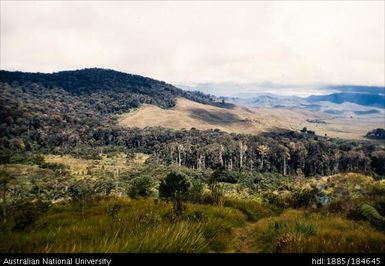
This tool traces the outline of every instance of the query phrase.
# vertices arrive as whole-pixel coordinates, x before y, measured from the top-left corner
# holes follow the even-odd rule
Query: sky
[[[200,1],[196,2],[188,1],[179,2],[153,1],[6,1],[1,0],[1,34],[0,69],[36,72],[54,72],[62,70],[96,67],[106,68],[143,75],[173,83],[193,86],[202,83],[213,83],[260,84],[269,83],[286,84],[305,87],[311,84],[351,84],[385,86],[384,1],[312,1],[308,2],[282,1],[269,2],[257,1]]]

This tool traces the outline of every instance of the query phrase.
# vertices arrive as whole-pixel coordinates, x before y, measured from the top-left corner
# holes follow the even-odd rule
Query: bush
[[[21,231],[26,229],[30,226],[37,220],[40,215],[48,210],[48,203],[44,203],[44,202],[39,201],[34,203],[28,202],[20,202],[16,204],[13,208],[12,214],[14,225],[13,223],[12,230],[18,231]]]
[[[182,199],[183,195],[187,192],[190,186],[186,176],[184,174],[175,172],[170,172],[166,177],[161,183],[159,187],[159,193],[160,197],[165,199],[174,201],[174,208],[175,212],[179,212],[183,210]]]
[[[156,191],[155,186],[156,186],[156,182],[152,177],[147,175],[142,175],[144,176],[139,176],[134,178],[129,181],[129,185],[127,191],[127,193],[129,197],[134,199],[140,197],[146,198],[147,197],[154,196],[156,195]]]
[[[307,207],[312,207],[316,206],[319,207],[323,204],[320,203],[318,199],[320,196],[320,190],[314,187],[310,189],[305,189],[300,191],[294,192],[293,196],[292,197],[292,205],[294,208]]]
[[[375,204],[376,208],[382,216],[385,216],[385,196],[382,196],[377,199],[376,198],[376,202]]]
[[[64,165],[66,164],[59,163],[55,163],[43,162],[39,164],[41,168],[45,169],[49,169],[55,172],[55,174],[60,175],[64,175],[64,176],[69,174],[68,166]]]
[[[203,203],[204,201],[204,190],[205,184],[200,180],[194,179],[191,181],[191,185],[189,188],[187,195],[187,200],[194,203]]]
[[[368,204],[365,203],[361,205],[359,209],[359,213],[362,214],[360,215],[369,221],[377,225],[380,225],[385,223],[385,218],[380,215],[380,214],[375,208]]]

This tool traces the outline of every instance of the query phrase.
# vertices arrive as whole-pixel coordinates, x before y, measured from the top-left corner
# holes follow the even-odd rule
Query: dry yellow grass
[[[127,127],[136,127],[140,128],[151,127],[160,127],[180,129],[183,128],[189,129],[193,127],[202,130],[217,128],[224,131],[229,132],[258,133],[267,126],[254,118],[254,113],[248,109],[237,107],[233,109],[227,109],[198,103],[182,98],[178,98],[176,107],[169,109],[162,109],[154,105],[145,105],[138,110],[122,115],[120,120],[120,124]]]
[[[363,137],[369,129],[383,126],[376,120],[354,120],[349,119],[337,118],[319,112],[300,109],[274,108],[247,108],[236,106],[233,108],[222,108],[214,106],[202,104],[182,98],[178,98],[176,107],[169,109],[163,109],[154,105],[144,105],[140,108],[134,111],[121,115],[119,121],[120,125],[127,127],[136,127],[140,128],[151,127],[161,127],[177,129],[186,129],[195,128],[203,130],[212,129],[216,128],[226,132],[235,133],[257,134],[279,128],[292,130],[296,131],[306,127],[310,130],[315,130],[318,135],[327,135],[331,137],[338,137],[348,139],[358,139]],[[306,122],[310,119],[319,119],[327,121],[327,124],[319,124]]]
[[[112,173],[116,175],[123,171],[132,169],[133,164],[143,164],[144,162],[149,156],[141,153],[136,154],[134,160],[131,160],[127,158],[126,154],[121,153],[116,155],[112,157],[108,157],[107,155],[102,155],[102,160],[90,160],[78,158],[73,157],[69,155],[46,155],[45,158],[46,161],[52,163],[59,163],[68,166],[71,175],[78,175],[93,174],[97,172],[108,172]]]

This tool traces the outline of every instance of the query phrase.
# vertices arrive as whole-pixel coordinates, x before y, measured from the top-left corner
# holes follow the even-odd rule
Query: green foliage
[[[34,153],[28,152],[18,151],[20,152],[13,152],[10,156],[8,160],[9,163],[14,164],[29,164],[33,165],[34,164],[38,164],[38,165],[44,162],[44,159],[40,154],[36,155]]]
[[[25,230],[29,227],[38,219],[41,214],[46,212],[48,209],[48,203],[47,203],[39,201],[33,203],[29,202],[19,202],[13,205],[13,209],[11,213],[12,226],[12,230],[19,231]]]
[[[159,193],[160,197],[167,199],[175,199],[179,193],[179,195],[180,195],[187,192],[190,185],[188,182],[187,178],[184,174],[175,172],[170,172],[160,184],[159,189]]]
[[[202,180],[196,179],[192,179],[191,182],[191,186],[190,186],[186,196],[186,199],[191,202],[196,203],[203,203],[204,201],[204,192],[205,184]]]
[[[116,220],[115,219],[117,216],[122,207],[122,205],[118,203],[115,203],[107,207],[107,212],[108,218],[109,216],[112,220]]]
[[[385,235],[364,223],[357,223],[337,215],[324,215],[316,213],[308,213],[299,211],[287,210],[282,215],[272,218],[265,218],[258,221],[252,231],[252,246],[260,248],[262,252],[307,253],[319,252],[333,253],[350,252],[354,253],[359,252],[384,252],[385,242]]]
[[[229,207],[231,207],[239,210],[247,216],[248,220],[255,222],[256,221],[264,217],[267,217],[272,216],[278,213],[279,209],[273,206],[267,204],[263,204],[259,202],[251,200],[242,200],[232,199],[228,199],[224,201],[224,206]]]
[[[384,224],[385,226],[385,218],[381,216],[381,214],[372,206],[368,204],[365,203],[361,205],[359,209],[359,213],[366,219],[376,224]]]
[[[305,235],[310,236],[315,234],[315,229],[314,225],[310,224],[307,224],[299,222],[290,223],[284,222],[273,222],[268,225],[268,229],[267,234],[271,234],[274,235],[281,234],[284,232],[288,231]]]
[[[298,191],[295,192],[292,197],[292,206],[296,208],[305,207],[313,207],[315,206],[320,207],[321,205],[317,198],[319,197],[320,193],[319,189],[315,187],[313,187],[309,189],[305,189]]]
[[[232,239],[232,233],[234,228],[245,225],[246,217],[242,212],[238,210],[233,208],[223,207],[219,207],[208,205],[193,205],[189,204],[186,210],[181,217],[190,221],[195,221],[200,222],[204,224],[204,230],[203,232],[206,239],[208,239],[208,244],[211,251],[221,252],[226,250],[231,247]]]
[[[168,215],[171,205],[161,201],[156,203],[151,199],[130,201],[122,199],[102,201],[96,205],[86,210],[86,216],[83,220],[80,212],[65,205],[53,207],[48,213],[40,217],[29,232],[5,232],[0,240],[0,252],[144,252],[206,252],[210,250],[224,250],[231,240],[231,227],[242,225],[244,218],[241,212],[234,209],[200,205],[188,205],[186,213],[175,220]],[[111,216],[106,214],[106,209],[117,209],[113,206],[120,206],[118,212],[114,214],[115,219],[110,219]],[[193,213],[201,213],[201,218],[195,220],[191,218]]]
[[[179,213],[183,211],[184,207],[182,203],[183,196],[188,190],[190,186],[187,178],[184,174],[175,172],[170,172],[160,184],[159,189],[159,197],[166,199],[170,199],[174,201],[174,209],[175,213]]]
[[[141,175],[130,180],[129,183],[127,191],[128,196],[132,198],[145,197],[155,196],[156,195],[155,190],[156,182],[151,176],[147,175]]]
[[[95,192],[104,194],[105,196],[109,196],[114,189],[115,187],[116,189],[117,183],[116,185],[117,181],[111,178],[100,178],[95,184]]]
[[[72,202],[74,206],[79,205],[81,208],[83,219],[85,218],[85,208],[92,203],[92,200],[96,197],[95,193],[94,195],[95,189],[92,183],[87,180],[83,179],[84,180],[80,180],[75,183],[71,184],[68,189],[68,194],[70,195]]]
[[[59,163],[52,163],[44,162],[44,161],[39,163],[40,167],[44,169],[49,169],[53,171],[56,175],[60,175],[64,176],[68,174],[69,174],[68,168],[66,165]]]

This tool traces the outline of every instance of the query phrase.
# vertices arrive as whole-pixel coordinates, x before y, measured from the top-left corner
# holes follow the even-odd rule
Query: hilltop
[[[198,92],[185,91],[165,82],[138,75],[129,74],[109,69],[92,68],[69,71],[64,71],[53,73],[32,73],[16,71],[15,72],[7,71],[0,71],[0,83],[7,84],[13,87],[23,87],[26,93],[30,92],[34,87],[39,86],[48,89],[61,89],[72,95],[81,96],[85,96],[100,92],[108,93],[113,92],[117,94],[122,93],[126,93],[125,97],[119,99],[119,103],[131,107],[136,107],[143,103],[148,103],[155,104],[164,108],[168,108],[175,105],[175,97],[184,97],[191,100],[203,103],[210,103],[214,101],[211,96]]]

